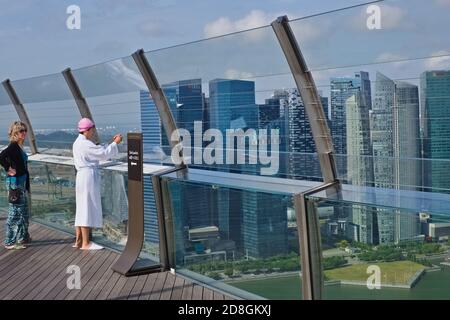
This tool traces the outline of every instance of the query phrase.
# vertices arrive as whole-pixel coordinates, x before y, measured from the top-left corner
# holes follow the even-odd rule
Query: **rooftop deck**
[[[197,284],[169,272],[154,273],[135,277],[124,277],[112,271],[110,267],[120,255],[108,249],[92,252],[75,249],[71,247],[74,240],[72,236],[35,223],[30,223],[29,231],[33,239],[32,243],[25,250],[7,250],[1,245],[0,252],[0,300],[31,300],[35,299],[40,300],[223,300],[231,299],[230,297]],[[80,267],[81,273],[81,289],[68,290],[67,281],[72,274],[66,270],[71,265],[76,265]],[[4,214],[0,214],[0,229],[4,231],[6,218]],[[1,232],[0,239],[3,242],[5,232]]]

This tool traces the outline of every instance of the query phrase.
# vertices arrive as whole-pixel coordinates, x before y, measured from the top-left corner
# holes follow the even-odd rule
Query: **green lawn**
[[[407,284],[409,279],[419,270],[424,269],[424,265],[409,261],[397,261],[395,262],[386,262],[357,264],[336,269],[326,270],[325,273],[327,280],[345,280],[366,282],[370,274],[367,273],[367,269],[369,265],[375,265],[381,268],[381,284]]]

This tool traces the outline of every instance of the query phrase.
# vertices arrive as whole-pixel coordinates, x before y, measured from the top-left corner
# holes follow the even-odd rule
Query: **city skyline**
[[[336,144],[336,149],[347,155],[345,163],[341,160],[338,164],[345,182],[355,185],[414,190],[422,190],[422,169],[418,162],[410,160],[421,156],[421,141],[419,125],[419,87],[403,81],[395,81],[378,72],[376,78],[375,84],[371,84],[368,72],[356,72],[354,77],[338,77],[330,78],[332,93],[330,106],[326,105],[327,99],[322,99],[325,115],[330,107],[330,122],[333,139],[340,138],[341,143]],[[320,177],[320,171],[312,174],[317,163],[305,157],[309,153],[314,153],[315,149],[302,102],[297,89],[277,89],[264,104],[254,104],[254,83],[250,81],[218,79],[210,81],[207,101],[201,89],[197,93],[198,101],[191,106],[195,109],[202,106],[202,110],[210,116],[208,123],[224,130],[233,126],[237,118],[244,129],[252,123],[258,126],[276,127],[282,131],[280,153],[287,152],[288,157],[280,160],[283,168],[279,175],[297,179],[313,180]],[[344,228],[347,235],[357,241],[367,243],[394,243],[415,238],[420,235],[416,216],[410,216],[384,209],[354,206],[348,213],[347,224]],[[236,228],[237,221],[255,211],[260,206],[266,208],[275,205],[269,201],[265,204],[266,198],[250,193],[236,194],[223,190],[212,198],[219,196],[220,200],[211,202],[217,205],[218,217],[214,220],[202,218],[198,221],[215,221],[219,231],[225,238],[246,242],[245,229]],[[192,210],[182,210],[186,215],[185,225],[200,227],[186,218],[196,212],[208,212],[197,208]],[[232,171],[253,174],[257,168],[246,164],[241,172],[238,166]],[[145,105],[141,104],[141,111],[149,113],[150,108],[158,120],[155,104]],[[241,212],[241,205],[246,208],[242,217],[228,218],[230,212]],[[180,103],[169,94],[170,105],[182,107]],[[273,207],[272,213],[281,212],[284,217],[287,208],[280,211]],[[141,99],[149,100],[148,93],[141,92]],[[157,140],[162,142],[160,123]],[[182,202],[199,204],[204,201],[182,201]],[[226,234],[227,229],[235,231],[234,235]],[[183,189],[180,185],[179,196],[183,197]],[[236,235],[236,229],[240,229],[243,235]],[[258,115],[251,111],[254,107],[258,109]],[[144,135],[144,150],[148,138]],[[199,78],[192,83],[202,83]],[[207,119],[204,115],[197,118]],[[196,120],[191,118],[191,125]]]

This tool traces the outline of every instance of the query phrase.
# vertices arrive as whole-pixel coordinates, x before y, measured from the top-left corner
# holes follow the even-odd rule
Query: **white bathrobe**
[[[84,135],[80,134],[73,145],[73,155],[75,167],[77,171],[76,180],[76,209],[75,226],[101,228],[103,224],[101,200],[101,184],[99,167],[99,161],[108,159],[118,154],[118,148],[115,141],[107,146],[96,145],[91,141],[87,139]]]

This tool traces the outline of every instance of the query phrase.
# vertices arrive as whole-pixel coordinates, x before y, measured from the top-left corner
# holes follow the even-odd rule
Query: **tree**
[[[234,273],[234,271],[232,267],[229,267],[225,269],[224,274],[229,277],[232,277]]]
[[[220,280],[222,278],[218,272],[212,271],[213,272],[209,272],[208,275],[211,278],[215,280]]]
[[[338,246],[340,249],[344,249],[348,247],[349,246],[349,242],[346,240],[342,240],[338,242]]]

